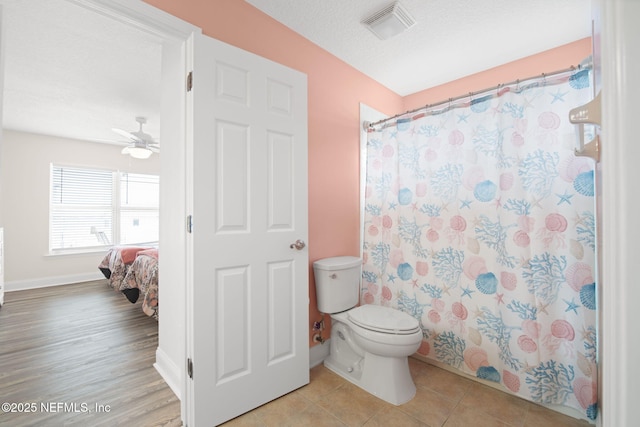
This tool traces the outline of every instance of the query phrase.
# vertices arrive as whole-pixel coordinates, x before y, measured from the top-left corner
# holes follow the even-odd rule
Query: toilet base
[[[385,357],[365,352],[365,357],[350,366],[346,366],[337,361],[331,355],[325,359],[324,364],[330,370],[371,394],[396,406],[409,402],[415,396],[416,388],[410,373],[407,356],[401,357]]]

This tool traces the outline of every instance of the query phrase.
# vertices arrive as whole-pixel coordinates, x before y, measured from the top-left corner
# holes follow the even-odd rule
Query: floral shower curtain
[[[501,89],[452,108],[397,120],[379,130],[369,131],[365,207],[362,303],[389,306],[411,314],[420,321],[424,338],[418,353],[482,379],[499,383],[508,391],[535,402],[571,406],[593,420],[597,413],[596,325],[594,160],[573,155],[577,137],[574,125],[568,123],[568,110],[590,101],[589,71],[581,70]]]

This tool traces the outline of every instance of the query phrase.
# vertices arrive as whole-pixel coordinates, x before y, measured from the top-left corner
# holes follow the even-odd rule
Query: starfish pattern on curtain
[[[573,407],[592,420],[597,414],[595,224],[594,161],[574,154],[577,134],[568,117],[569,110],[590,101],[592,93],[588,69],[497,90],[440,113],[421,114],[402,119],[368,134],[364,240],[361,303],[389,306],[407,312],[420,321],[424,338],[418,353],[474,376],[503,385],[506,390],[535,402]]]

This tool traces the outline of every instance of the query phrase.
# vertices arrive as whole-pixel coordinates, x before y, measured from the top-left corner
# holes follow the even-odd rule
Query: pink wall
[[[359,255],[359,103],[361,102],[390,115],[402,110],[402,98],[242,0],[144,0],[148,3],[201,28],[205,34],[305,73],[308,78],[309,172],[309,230],[308,247],[311,262],[321,258],[342,255]],[[314,277],[310,267],[310,282],[310,324],[321,318],[316,306]]]
[[[402,98],[242,0],[144,0],[148,3],[201,28],[207,35],[305,73],[308,77],[309,173],[309,239],[308,243],[310,262],[326,257],[342,255],[359,255],[359,103],[363,103],[386,114],[391,115],[472,91],[476,91],[518,78],[524,78],[576,64],[589,55],[591,42],[587,39],[500,67]],[[321,318],[316,306],[314,277],[311,267],[309,272],[310,284],[310,330],[312,322]],[[310,332],[310,345],[315,345]],[[328,329],[323,336],[329,337]]]
[[[591,38],[586,38],[494,68],[404,97],[403,111],[412,110],[433,103],[441,102],[450,98],[482,90],[519,79],[524,79],[578,65],[583,60],[591,54]]]

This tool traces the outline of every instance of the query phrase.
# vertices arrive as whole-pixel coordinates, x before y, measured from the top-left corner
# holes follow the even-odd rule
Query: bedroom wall
[[[6,290],[12,290],[61,284],[101,277],[97,267],[105,252],[76,255],[65,255],[49,256],[48,249],[49,179],[50,163],[118,169],[122,171],[159,174],[160,170],[159,156],[154,155],[148,160],[138,160],[120,154],[121,147],[114,145],[95,143],[14,131],[4,129],[0,156],[0,180],[3,184],[2,202],[0,208],[5,230],[5,274]]]

